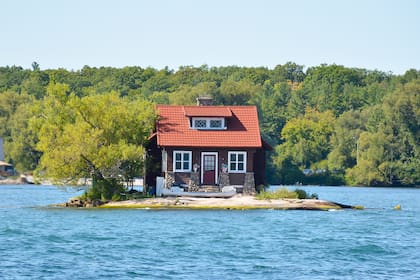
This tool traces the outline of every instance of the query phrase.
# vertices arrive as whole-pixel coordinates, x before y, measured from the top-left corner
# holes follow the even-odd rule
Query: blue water
[[[363,205],[369,209],[361,211],[350,210],[329,212],[315,211],[250,210],[244,211],[137,210],[67,209],[48,207],[49,204],[63,202],[76,194],[52,187],[31,186],[0,186],[0,279],[420,279],[420,189],[381,189],[337,187],[301,187],[310,192],[316,192],[320,198],[348,204]],[[397,204],[401,204],[402,211],[391,210]]]

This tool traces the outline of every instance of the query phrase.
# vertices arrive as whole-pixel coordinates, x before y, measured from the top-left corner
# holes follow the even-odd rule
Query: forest
[[[420,182],[420,70],[410,69],[400,76],[380,71],[325,64],[307,68],[292,62],[272,68],[228,66],[219,67],[199,66],[183,66],[176,70],[147,68],[133,66],[121,68],[105,67],[98,68],[86,66],[79,70],[53,69],[41,70],[38,63],[34,62],[31,69],[14,66],[0,67],[0,135],[5,141],[6,161],[12,163],[19,172],[37,172],[53,178],[73,179],[95,175],[98,180],[116,175],[116,169],[124,171],[124,176],[131,177],[142,173],[144,146],[152,130],[155,119],[154,104],[195,104],[197,96],[212,96],[216,105],[254,105],[258,108],[261,133],[273,149],[267,156],[267,182],[271,184],[296,184],[387,186],[419,186]]]

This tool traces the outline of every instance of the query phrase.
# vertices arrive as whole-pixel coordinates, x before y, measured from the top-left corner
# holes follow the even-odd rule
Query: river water
[[[317,192],[319,198],[349,204],[366,206],[367,210],[316,211],[248,210],[244,211],[198,210],[71,209],[54,208],[47,205],[63,202],[78,194],[53,187],[0,185],[0,279],[420,279],[420,189],[361,188],[339,187],[299,187],[311,192]],[[401,204],[402,211],[392,210],[396,204]]]

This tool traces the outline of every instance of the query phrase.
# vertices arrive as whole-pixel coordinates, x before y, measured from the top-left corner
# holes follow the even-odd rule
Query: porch
[[[203,185],[191,187],[191,185],[174,183],[168,184],[164,177],[156,177],[156,196],[180,196],[195,197],[228,198],[233,196],[239,193],[243,193],[243,185],[218,186],[220,185]]]
[[[230,174],[226,172],[221,171],[218,175],[217,184],[207,184],[201,183],[200,171],[196,172],[187,172],[180,174],[180,173],[168,171],[165,174],[163,186],[166,190],[167,189],[177,188],[185,192],[201,192],[205,193],[210,192],[216,193],[217,192],[222,192],[227,189],[232,188],[238,193],[255,194],[255,181],[253,172],[247,172],[238,177],[237,174]]]

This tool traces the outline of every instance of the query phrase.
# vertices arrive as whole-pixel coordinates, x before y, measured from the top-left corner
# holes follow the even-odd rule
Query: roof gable
[[[194,147],[229,147],[234,148],[253,147],[258,148],[262,146],[256,106],[181,106],[159,105],[157,107],[159,118],[157,125],[157,141],[159,146]],[[227,130],[198,130],[190,127],[190,117],[226,117]]]

